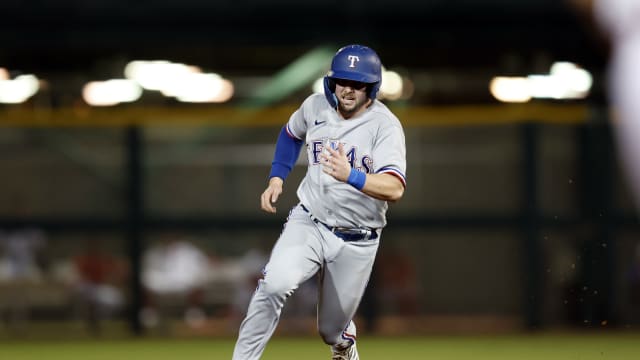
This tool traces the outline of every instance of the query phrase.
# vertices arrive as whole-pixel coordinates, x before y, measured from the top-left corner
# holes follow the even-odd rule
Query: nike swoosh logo
[[[325,121],[318,122],[320,121],[316,120],[314,122],[315,125],[320,125],[326,123],[326,119]]]

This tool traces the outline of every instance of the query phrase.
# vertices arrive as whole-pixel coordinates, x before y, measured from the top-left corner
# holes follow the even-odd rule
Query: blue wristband
[[[352,168],[349,176],[347,180],[347,183],[351,185],[357,189],[361,191],[364,186],[366,181],[366,174],[363,172],[359,171],[354,168]]]

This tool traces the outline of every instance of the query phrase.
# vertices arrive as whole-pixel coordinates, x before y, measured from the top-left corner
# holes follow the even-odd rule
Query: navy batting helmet
[[[348,45],[338,50],[334,56],[332,61],[330,70],[324,79],[324,89],[325,95],[328,101],[333,107],[337,107],[337,99],[335,95],[335,83],[332,79],[342,79],[355,81],[370,84],[367,88],[367,96],[374,100],[380,88],[382,77],[382,67],[380,58],[371,48],[361,45]]]

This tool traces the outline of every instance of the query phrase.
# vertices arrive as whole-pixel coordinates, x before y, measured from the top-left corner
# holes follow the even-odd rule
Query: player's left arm
[[[397,177],[389,173],[380,173],[376,174],[365,174],[365,181],[364,185],[360,190],[364,193],[377,199],[393,202],[400,200],[404,193],[405,187],[403,182]]]
[[[324,172],[330,175],[339,181],[346,182],[366,194],[377,199],[392,202],[397,201],[403,196],[405,188],[405,184],[403,180],[392,172],[384,172],[373,174],[366,174],[351,167],[344,150],[342,143],[339,143],[337,151],[327,146],[327,153],[321,153],[321,159]]]

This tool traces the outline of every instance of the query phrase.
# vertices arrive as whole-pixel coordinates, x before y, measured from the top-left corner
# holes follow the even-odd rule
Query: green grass
[[[640,334],[618,333],[600,334],[560,334],[505,336],[437,336],[409,338],[400,337],[394,338],[364,337],[359,340],[359,350],[362,360],[450,359],[455,360],[567,360],[640,359]],[[141,339],[137,340],[106,340],[46,341],[6,340],[0,342],[0,359],[23,360],[114,360],[118,359],[155,360],[207,360],[230,359],[234,343],[234,339],[197,339],[193,340],[159,339]],[[288,338],[276,337],[270,342],[262,360],[326,360],[330,359],[328,347],[323,344],[319,338]]]

